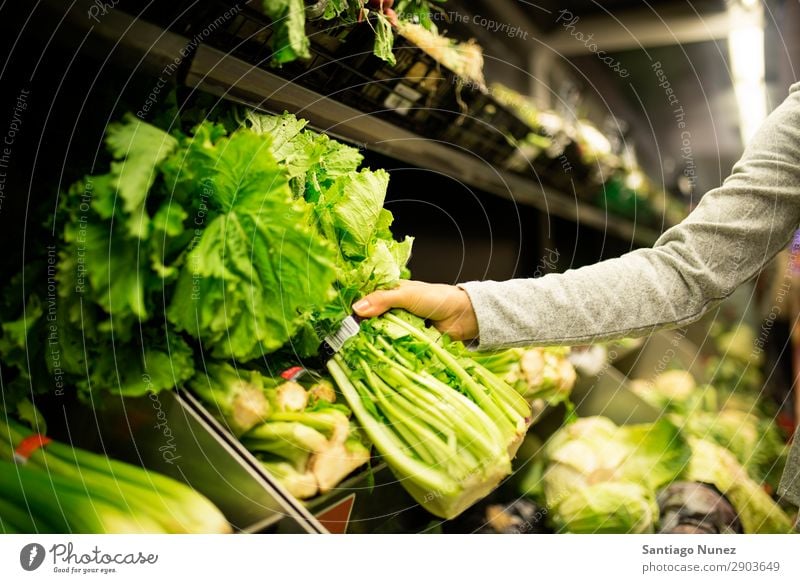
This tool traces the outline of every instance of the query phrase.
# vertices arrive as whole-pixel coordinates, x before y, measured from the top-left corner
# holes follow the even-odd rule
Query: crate
[[[468,102],[468,111],[458,116],[446,129],[442,139],[466,149],[493,165],[506,167],[516,150],[518,141],[523,139],[529,132],[527,125],[508,109],[499,103],[490,93],[478,90],[468,85],[461,91],[469,91],[469,94],[459,94],[458,99],[463,103]]]
[[[189,485],[212,501],[222,512],[238,533],[312,533],[325,531],[308,510],[291,497],[279,484],[250,464],[242,455],[243,447],[231,438],[192,396],[182,391],[166,391],[141,398],[106,396],[96,411],[76,402],[68,404],[51,403],[50,434],[55,438],[171,477]]]

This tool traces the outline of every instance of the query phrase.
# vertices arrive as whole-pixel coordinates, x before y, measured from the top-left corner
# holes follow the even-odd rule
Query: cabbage
[[[580,534],[603,533],[652,533],[658,516],[658,508],[652,491],[638,484],[631,482],[603,482],[575,491],[559,504],[555,520],[559,530]]]
[[[547,464],[538,486],[548,507],[553,509],[553,524],[559,528],[571,532],[652,532],[657,517],[655,498],[656,489],[676,479],[684,470],[688,462],[690,451],[678,428],[665,418],[654,423],[619,427],[605,417],[589,417],[578,420],[555,433],[544,447],[543,456]],[[528,495],[535,492],[538,485],[531,479],[522,481]]]

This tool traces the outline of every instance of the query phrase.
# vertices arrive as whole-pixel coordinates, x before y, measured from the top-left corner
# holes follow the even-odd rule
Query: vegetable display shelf
[[[418,167],[433,170],[485,192],[536,208],[548,215],[553,215],[591,227],[638,245],[651,245],[659,236],[655,230],[612,215],[582,202],[571,193],[560,192],[528,178],[498,169],[472,153],[463,151],[436,140],[427,139],[384,120],[361,112],[337,101],[321,95],[210,47],[199,46],[184,82],[190,87],[230,100],[275,113],[287,111],[309,120],[312,127],[338,138]]]
[[[323,94],[363,112],[373,114],[427,138],[443,141],[470,152],[493,165],[503,166],[514,153],[516,140],[524,138],[528,132],[527,126],[483,89],[463,80],[401,34],[395,36],[393,51],[397,62],[391,64],[374,55],[375,25],[372,20],[359,23],[338,23],[321,19],[307,19],[306,28],[312,58],[306,61],[298,60],[276,67],[271,63],[274,53],[271,42],[274,33],[270,20],[250,2],[204,39],[209,45],[299,85]],[[229,0],[217,0],[215,8],[198,17],[189,34],[208,29],[209,23],[235,5]]]
[[[93,3],[81,0],[64,16],[62,3],[51,0],[45,0],[44,6],[63,17],[61,26],[87,36],[84,50],[111,60],[122,67],[131,67],[134,62],[138,70],[158,75],[178,62],[186,75],[180,80],[190,87],[227,99],[277,113],[288,111],[310,120],[312,127],[403,162],[450,176],[483,192],[538,209],[548,216],[557,216],[598,230],[635,245],[651,245],[658,237],[657,231],[609,214],[577,199],[572,191],[561,192],[528,178],[492,166],[474,155],[435,140],[427,139],[387,121],[359,111],[204,44],[201,39],[194,44],[184,37],[111,8],[98,23],[85,17]],[[185,57],[186,47],[198,43],[196,52]]]
[[[357,472],[327,493],[305,501],[298,500],[286,491],[249,451],[189,392],[178,390],[140,398],[108,399],[98,414],[82,406],[71,407],[64,416],[69,428],[55,429],[54,435],[68,439],[75,445],[111,456],[182,481],[207,497],[221,510],[238,533],[347,533],[351,534],[420,532],[443,521],[428,513],[413,500],[387,466],[379,462],[372,467]],[[538,404],[535,410],[538,419],[545,409]]]
[[[326,531],[318,521],[277,483],[249,463],[243,454],[248,452],[236,441],[228,438],[228,434],[192,396],[183,391],[165,391],[142,398],[107,398],[101,409],[95,411],[77,404],[61,412],[67,427],[54,429],[54,436],[81,447],[164,474],[189,485],[212,501],[222,512],[238,533],[318,533]]]

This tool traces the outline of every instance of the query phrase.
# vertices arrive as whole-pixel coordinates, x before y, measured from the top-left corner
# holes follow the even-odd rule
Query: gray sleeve
[[[714,305],[731,294],[736,287],[755,276],[769,260],[788,244],[800,220],[800,84],[795,84],[785,102],[770,115],[722,186],[708,192],[686,220],[665,232],[652,248],[639,250],[594,265],[534,279],[461,283],[470,297],[477,316],[479,330],[478,349],[541,344],[575,344],[646,334],[659,327],[684,325],[699,318]]]

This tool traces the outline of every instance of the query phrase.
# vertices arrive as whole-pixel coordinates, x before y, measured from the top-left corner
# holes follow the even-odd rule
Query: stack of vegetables
[[[545,405],[553,406],[568,400],[576,381],[577,375],[574,367],[569,359],[570,351],[569,347],[531,347],[527,348],[516,348],[493,352],[473,353],[473,358],[513,387],[525,398],[532,402],[541,400]]]
[[[545,445],[542,455],[523,481],[523,489],[529,495],[541,497],[546,507],[550,509],[552,525],[559,531],[578,533],[653,533],[658,516],[656,489],[678,478],[690,458],[690,450],[677,429],[666,420],[653,424],[619,427],[605,417],[588,417],[579,419],[556,432]]]
[[[551,509],[550,524],[559,531],[582,533],[605,532],[652,532],[657,528],[672,532],[734,532],[740,529],[747,533],[787,533],[792,531],[792,520],[765,490],[780,476],[785,447],[775,424],[749,411],[741,411],[731,399],[720,408],[713,386],[698,386],[689,373],[677,370],[664,372],[651,382],[635,381],[632,388],[641,397],[664,412],[662,418],[653,423],[619,427],[605,417],[582,418],[556,432],[545,445],[523,481],[522,490]]]
[[[0,354],[16,374],[8,377],[11,398],[49,390],[56,374],[87,403],[100,402],[105,395],[141,396],[183,385],[194,391],[291,490],[304,497],[327,491],[369,457],[360,428],[414,496],[433,512],[449,518],[495,486],[510,470],[510,460],[532,416],[528,402],[511,387],[468,357],[464,349],[406,314],[390,314],[366,323],[330,366],[344,401],[314,381],[306,386],[276,378],[286,363],[317,356],[323,339],[338,329],[356,299],[378,288],[390,287],[406,275],[412,240],[395,241],[391,232],[392,214],[382,208],[389,179],[385,172],[360,169],[362,155],[355,149],[305,129],[305,122],[290,116],[248,115],[223,117],[224,124],[204,120],[187,132],[176,118],[171,134],[129,116],[108,127],[109,173],[84,177],[61,196],[57,224],[62,236],[57,267],[42,258],[13,281],[5,297]],[[57,286],[46,316],[41,295],[53,270]]]
[[[0,418],[0,533],[178,533],[219,534],[231,532],[230,526],[218,509],[204,497],[189,487],[168,477],[47,439],[9,418]]]
[[[394,28],[403,23],[414,23],[431,32],[436,33],[436,27],[431,16],[435,3],[441,3],[446,0],[400,0],[395,4],[395,0],[320,0],[309,7],[301,0],[261,0],[262,11],[273,21],[274,32],[271,41],[274,63],[279,65],[299,59],[307,59],[311,57],[309,40],[306,29],[306,18],[319,19],[334,25],[351,25],[357,23],[367,22],[374,27],[375,37],[374,54],[384,60],[393,64],[395,60],[392,50],[394,42]]]
[[[207,370],[190,381],[189,388],[206,402],[210,408],[261,462],[270,473],[279,479],[291,494],[300,499],[304,499],[328,492],[354,470],[368,462],[371,455],[361,434],[349,421],[350,413],[349,408],[336,403],[337,395],[331,382],[324,378],[314,379],[304,385],[297,381],[264,376],[256,370],[235,369],[227,363],[215,363],[208,366]]]
[[[689,437],[710,442],[729,452],[722,456],[726,460],[732,455],[736,463],[741,466],[751,479],[772,491],[776,490],[786,460],[787,448],[773,416],[764,411],[764,404],[757,399],[744,393],[726,396],[711,385],[698,385],[690,373],[678,369],[659,374],[652,382],[638,380],[631,383],[631,389],[643,399],[659,409]]]

